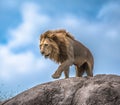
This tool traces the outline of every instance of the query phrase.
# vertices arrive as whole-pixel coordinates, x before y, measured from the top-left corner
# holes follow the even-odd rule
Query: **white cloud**
[[[120,18],[120,10],[119,12],[120,5],[116,2],[111,2],[103,6],[98,15],[98,18],[101,18],[105,20],[106,21],[112,22],[109,20],[111,20],[114,21],[112,20],[116,21],[118,20],[115,20]]]
[[[31,3],[25,3],[21,8],[21,12],[23,21],[22,22],[18,27],[14,29],[10,29],[9,32],[12,38],[11,39],[9,43],[9,47],[13,47],[11,48],[17,47],[26,46],[30,44],[36,40],[34,39],[38,36],[36,32],[42,28],[42,25],[47,23],[48,21],[49,23],[49,17],[45,16],[47,15],[41,14],[39,13],[40,9],[38,6],[38,5]]]
[[[98,13],[97,18],[101,20],[100,22],[102,23],[102,28],[104,32],[104,33],[108,38],[116,40],[119,36],[120,31],[119,26],[120,28],[120,22],[119,21],[120,17],[120,13],[119,9],[120,9],[119,3],[115,2],[109,2],[109,3],[104,5]]]
[[[23,53],[15,54],[10,51],[10,49],[4,46],[0,46],[1,51],[0,52],[0,65],[1,63],[0,72],[0,78],[6,79],[10,79],[11,78],[17,74],[18,76],[18,74],[21,75],[27,74],[35,72],[37,72],[42,69],[45,69],[43,68],[47,65],[45,65],[45,61],[43,59],[35,57],[35,56],[32,52],[28,51]]]
[[[17,27],[13,29],[9,29],[8,33],[10,38],[7,45],[1,46],[0,47],[0,79],[8,80],[13,79],[15,79],[17,75],[26,75],[37,72],[42,72],[42,70],[46,68],[46,60],[42,58],[37,57],[30,49],[23,52],[18,53],[14,53],[13,50],[17,49],[21,49],[21,47],[29,46],[34,43],[36,44],[37,41],[39,41],[38,37],[39,35],[35,34],[45,26],[43,25],[49,22],[49,18],[48,16],[41,13],[38,5],[33,3],[26,3],[22,5],[21,10],[22,18],[23,20],[21,24]]]
[[[79,25],[79,20],[76,16],[69,14],[68,14],[63,17],[65,18],[60,19],[59,18],[60,22],[58,21],[61,25],[65,24],[65,25],[70,27],[74,27],[74,28]]]

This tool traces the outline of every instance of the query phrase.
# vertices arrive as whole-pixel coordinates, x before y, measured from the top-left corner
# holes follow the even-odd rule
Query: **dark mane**
[[[59,38],[58,38],[54,39],[54,40],[58,46],[59,48],[59,54],[57,60],[58,63],[61,63],[68,59],[67,51],[67,47],[65,43],[65,42],[60,41]]]
[[[55,30],[54,33],[58,34],[56,33],[62,33],[71,39],[74,40],[74,38],[69,32],[65,32],[67,31],[63,29],[59,30]]]
[[[68,37],[73,40],[74,40],[74,38],[71,34],[70,36],[70,33],[66,32],[66,30],[62,29],[61,30],[57,30],[53,31],[54,35],[56,36],[53,40],[55,41],[59,48],[59,55],[57,61],[58,62],[62,63],[63,62],[67,60],[68,59],[67,50],[66,42],[63,40],[62,42],[59,38],[59,36],[58,38],[56,34],[61,33],[61,35],[64,35]]]

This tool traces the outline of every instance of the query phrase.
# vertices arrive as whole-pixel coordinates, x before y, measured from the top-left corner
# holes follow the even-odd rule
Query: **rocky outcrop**
[[[81,78],[75,77],[77,78],[72,78],[59,80],[52,82],[47,83],[39,85],[28,90],[16,96],[9,100],[8,100],[1,104],[4,105],[120,105],[120,76],[112,75],[98,75],[93,77],[87,78],[88,77]]]

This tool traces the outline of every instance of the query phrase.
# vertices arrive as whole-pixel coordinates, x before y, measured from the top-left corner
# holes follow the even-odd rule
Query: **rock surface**
[[[59,80],[52,82],[47,83],[39,85],[28,90],[16,96],[9,100],[8,100],[1,104],[2,105],[120,105],[120,76],[112,75],[99,75],[89,78],[86,77],[82,78],[72,78]]]

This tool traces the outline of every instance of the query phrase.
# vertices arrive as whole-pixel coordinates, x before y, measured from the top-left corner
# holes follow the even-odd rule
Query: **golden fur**
[[[76,70],[76,75],[77,77],[81,77],[83,74],[85,70],[88,76],[93,76],[93,66],[94,62],[93,57],[91,53],[88,48],[87,48],[82,44],[76,40],[75,41],[74,37],[64,30],[50,30],[44,33],[40,36],[40,50],[43,55],[47,58],[49,58],[55,61],[56,62],[61,64],[56,71],[52,76],[54,78],[58,78],[60,77],[62,72],[64,71],[65,77],[66,78],[70,77],[69,76],[69,66],[73,65],[74,63]]]

